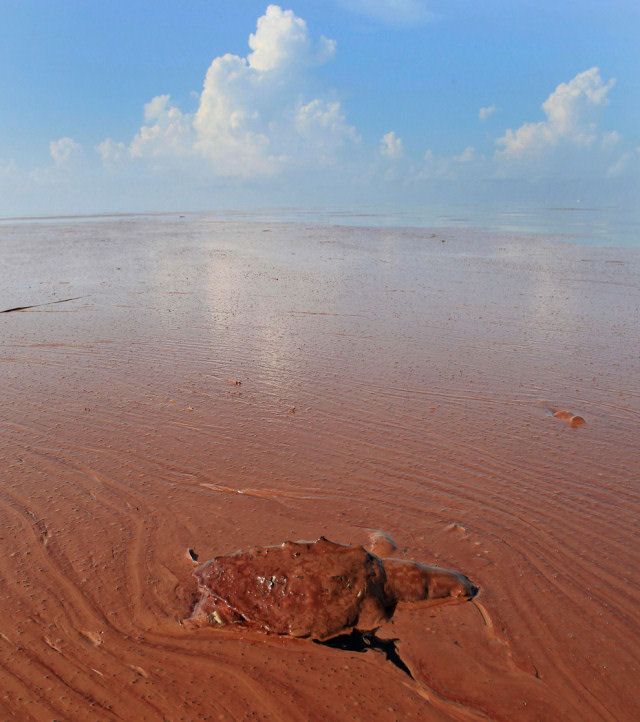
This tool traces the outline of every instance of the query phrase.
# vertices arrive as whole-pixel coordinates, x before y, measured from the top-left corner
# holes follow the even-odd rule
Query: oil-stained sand
[[[639,270],[638,252],[581,247],[540,239],[451,230],[403,231],[225,223],[202,217],[159,217],[0,226],[0,307],[7,309],[84,296],[76,300],[3,314],[1,318],[0,635],[0,716],[9,719],[236,719],[240,718],[517,719],[634,719],[638,717],[639,425],[638,356]],[[392,640],[411,677],[374,649],[363,653],[274,636],[180,625],[194,605],[192,550],[202,561],[250,547],[321,536],[361,544],[370,528],[384,529],[397,540],[404,557],[463,571],[482,589],[479,599],[460,605],[398,611],[377,636]],[[574,427],[549,410],[564,410],[586,422]]]

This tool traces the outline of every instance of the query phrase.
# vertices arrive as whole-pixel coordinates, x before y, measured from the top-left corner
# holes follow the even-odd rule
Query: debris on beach
[[[572,426],[578,426],[586,423],[584,418],[569,411],[557,409],[553,410],[553,417],[561,419],[566,421]]]
[[[542,400],[537,403],[544,411],[545,415],[549,415],[555,418],[566,422],[573,427],[575,427],[586,424],[586,420],[581,416],[565,409],[560,408],[554,404],[544,400]]]
[[[369,529],[368,532],[369,540],[365,548],[372,554],[378,557],[383,558],[391,556],[397,549],[397,545],[391,536],[387,533],[383,531],[375,529]]]
[[[467,531],[464,526],[456,522],[452,522],[445,527],[445,531],[449,532],[453,532],[462,535],[466,535]]]
[[[78,296],[80,297],[75,297],[57,300],[43,303],[12,307],[0,311],[1,314],[21,311],[39,307],[53,305],[70,302],[71,301],[81,299],[87,296]]]
[[[473,598],[479,590],[468,578],[459,573],[402,559],[382,558],[357,545],[349,546],[336,543],[321,537],[315,542],[285,542],[279,546],[255,548],[248,551],[214,558],[195,569],[200,595],[191,619],[195,624],[235,625],[270,633],[310,638],[321,641],[357,630],[363,632],[374,630],[391,618],[398,603],[450,599],[459,601]]]

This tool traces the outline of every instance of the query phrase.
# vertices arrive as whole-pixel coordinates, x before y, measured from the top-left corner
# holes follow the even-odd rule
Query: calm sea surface
[[[355,210],[320,208],[301,209],[293,208],[259,209],[215,212],[223,218],[238,218],[271,221],[294,221],[311,223],[383,227],[473,227],[502,232],[552,235],[558,240],[565,240],[590,246],[613,246],[631,248],[640,248],[640,213],[638,209],[607,207],[528,207],[511,204],[499,206],[476,206],[466,203],[462,203],[457,206],[414,206],[399,210],[377,206]]]

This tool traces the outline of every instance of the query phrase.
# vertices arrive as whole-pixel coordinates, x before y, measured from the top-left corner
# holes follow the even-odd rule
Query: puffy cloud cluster
[[[152,99],[144,108],[145,123],[136,134],[129,147],[129,154],[134,158],[173,156],[184,156],[190,153],[193,140],[191,117],[182,113],[179,109],[171,105],[170,95],[160,95]],[[119,144],[110,144],[110,150],[118,152]]]
[[[30,171],[0,161],[0,198],[23,188],[25,199],[34,187],[47,188],[47,197],[75,197],[86,188],[101,187],[129,203],[128,189],[145,187],[151,196],[170,186],[170,201],[176,204],[176,185],[165,181],[180,174],[183,197],[189,202],[198,192],[207,204],[215,187],[216,200],[227,191],[233,204],[238,187],[262,201],[273,191],[289,199],[298,191],[300,198],[316,197],[324,186],[327,198],[340,199],[340,194],[376,191],[387,193],[391,185],[409,191],[437,190],[444,186],[480,189],[486,181],[522,180],[528,183],[568,178],[606,180],[619,186],[640,173],[640,151],[615,131],[603,132],[597,124],[597,112],[605,106],[614,80],[604,82],[595,66],[557,87],[542,105],[545,119],[508,130],[494,142],[475,125],[476,137],[461,140],[456,151],[441,155],[429,149],[421,159],[408,152],[398,131],[389,131],[367,148],[359,148],[361,139],[334,95],[309,94],[311,68],[329,60],[336,51],[333,40],[312,38],[304,20],[276,5],[270,5],[249,37],[247,56],[227,54],[212,59],[193,110],[180,109],[167,94],[155,96],[144,107],[144,122],[128,141],[107,138],[95,146],[94,163],[73,138],[63,137],[49,143],[51,162]],[[483,123],[497,111],[497,106],[491,105],[479,109],[478,117]],[[372,13],[384,4],[360,2]],[[408,13],[413,5],[407,0],[403,7]],[[86,203],[95,203],[93,191]]]
[[[402,157],[404,152],[402,139],[392,130],[381,137],[380,146],[380,154],[388,158],[395,159]]]
[[[175,105],[167,94],[157,96],[144,106],[144,122],[128,144],[109,137],[96,146],[104,167],[113,171],[141,163],[154,170],[188,170],[194,177],[247,179],[268,178],[303,169],[310,172],[339,163],[344,172],[351,151],[359,146],[360,136],[349,122],[339,101],[330,97],[305,97],[309,69],[332,58],[336,43],[323,37],[313,40],[303,19],[276,5],[270,5],[248,38],[250,52],[244,57],[228,54],[214,58],[207,71],[195,111],[187,113]],[[589,175],[614,178],[637,165],[637,152],[626,149],[618,132],[598,130],[597,111],[609,103],[608,95],[615,81],[604,82],[596,66],[559,85],[542,104],[545,120],[526,123],[495,140],[498,147],[492,158],[470,144],[457,154],[436,158],[430,149],[422,162],[408,157],[401,136],[394,130],[381,136],[376,154],[362,152],[352,169],[358,177],[454,179],[524,177],[535,178]],[[70,137],[51,142],[51,152],[56,168],[64,171],[82,151]],[[480,108],[478,116],[482,123],[499,110],[496,104]]]
[[[358,143],[360,139],[354,127],[348,124],[339,102],[328,102],[320,99],[316,99],[306,104],[298,107],[295,117],[295,127],[300,139],[313,149],[317,161],[327,166],[337,161],[336,152],[348,142]]]
[[[258,19],[256,33],[249,36],[249,45],[253,52],[248,55],[247,62],[250,68],[260,72],[285,70],[293,66],[321,64],[333,57],[336,45],[334,41],[321,36],[317,49],[313,45],[308,34],[306,23],[303,19],[298,17],[290,10],[283,11],[279,6],[270,5],[263,16]]]
[[[500,148],[499,155],[506,159],[522,159],[537,156],[564,143],[579,146],[590,146],[597,138],[596,125],[593,119],[594,110],[609,103],[607,95],[615,83],[613,79],[604,83],[596,66],[579,74],[567,83],[561,83],[541,106],[547,119],[536,123],[525,123],[516,130],[508,129],[503,137],[499,138],[496,142]]]
[[[207,71],[197,109],[194,113],[185,113],[172,104],[169,95],[159,95],[145,105],[145,122],[129,145],[108,138],[96,147],[106,165],[112,167],[123,162],[126,158],[171,163],[203,164],[216,175],[241,178],[272,175],[284,169],[303,166],[313,163],[329,164],[335,161],[337,151],[358,140],[355,129],[349,125],[339,102],[319,98],[303,100],[300,83],[309,67],[329,61],[335,51],[335,42],[322,37],[317,41],[312,41],[305,21],[290,11],[271,4],[257,22],[256,31],[249,36],[250,53],[245,57],[227,54],[215,58]]]

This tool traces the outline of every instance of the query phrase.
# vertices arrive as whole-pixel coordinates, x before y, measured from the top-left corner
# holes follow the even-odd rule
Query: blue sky
[[[323,0],[277,4],[191,0],[180,2],[47,2],[3,0],[0,11],[0,215],[195,209],[259,205],[361,204],[365,202],[467,198],[482,203],[489,199],[576,202],[637,203],[640,161],[640,3],[628,0],[566,2],[520,1]]]

